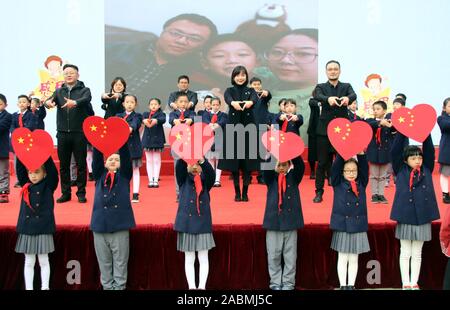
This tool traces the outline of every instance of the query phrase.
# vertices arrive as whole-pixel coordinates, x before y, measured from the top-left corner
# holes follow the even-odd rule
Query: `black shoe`
[[[347,286],[347,290],[355,290],[355,287],[353,286]]]
[[[70,186],[72,187],[76,187],[77,185],[77,181],[75,180],[73,181],[71,181]]]
[[[83,195],[77,196],[78,198],[78,202],[81,203],[86,203],[87,201],[86,197]]]
[[[240,188],[239,185],[235,185],[234,188],[235,186],[235,199],[233,199],[237,202],[242,201]]]
[[[246,194],[242,194],[242,196],[241,201],[248,202],[249,200],[248,195]]]
[[[378,195],[379,203],[382,204],[388,204],[388,200],[383,196],[385,195]]]
[[[88,181],[94,181],[93,174],[91,173],[89,173],[88,177]]]
[[[134,203],[138,203],[139,201],[139,194],[137,193],[133,193],[133,196],[131,202]]]
[[[347,286],[340,286],[340,290],[347,290]]]
[[[375,194],[373,196],[372,194],[371,201],[371,202],[375,204],[379,204],[380,203],[379,196],[380,195]]]
[[[316,195],[313,200],[313,203],[319,203],[323,201],[323,193],[322,191],[318,191],[317,193],[316,191]]]
[[[311,171],[310,175],[310,179],[316,179],[316,176],[315,171]]]
[[[443,193],[443,203],[446,204],[450,204],[450,194],[448,193]]]
[[[257,178],[258,184],[263,185],[265,184],[264,180],[262,176],[258,176]]]
[[[248,202],[249,201],[248,194],[248,186],[243,186],[242,197],[242,201]]]
[[[159,188],[159,184],[157,181],[153,183],[153,188]]]
[[[57,199],[57,203],[63,203],[67,202],[71,200],[71,195],[67,195],[63,194],[62,196]]]

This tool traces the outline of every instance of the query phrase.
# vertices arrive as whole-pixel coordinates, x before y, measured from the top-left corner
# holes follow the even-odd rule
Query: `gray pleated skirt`
[[[440,174],[444,175],[446,177],[450,177],[450,165],[442,164],[440,164],[440,171],[439,169]]]
[[[15,250],[17,253],[34,254],[47,254],[55,251],[54,245],[53,234],[28,235],[24,234],[19,234],[16,244]]]
[[[395,236],[397,239],[402,240],[428,241],[432,239],[431,223],[420,225],[416,225],[404,224],[398,223],[396,227]]]
[[[177,250],[183,252],[189,252],[198,251],[209,250],[215,246],[215,242],[212,233],[194,234],[178,232],[177,237]]]
[[[370,250],[367,234],[366,232],[352,233],[343,232],[337,231],[333,231],[333,234],[331,244],[331,248],[337,252],[355,254],[359,254],[371,251]]]
[[[142,166],[142,159],[132,159],[132,166],[133,168],[137,168]]]

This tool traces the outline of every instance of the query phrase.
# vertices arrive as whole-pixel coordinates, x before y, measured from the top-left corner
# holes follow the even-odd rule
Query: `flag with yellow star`
[[[19,160],[21,161],[28,170],[35,170],[42,166],[47,160],[50,157],[54,147],[52,137],[44,130],[37,129],[32,132],[27,128],[22,127],[14,130],[11,136],[11,142],[14,152]]]
[[[396,130],[408,137],[419,142],[423,142],[426,139],[433,129],[436,123],[437,115],[435,109],[431,105],[427,104],[418,104],[411,109],[403,107],[393,112],[391,119],[392,119],[392,123]]]

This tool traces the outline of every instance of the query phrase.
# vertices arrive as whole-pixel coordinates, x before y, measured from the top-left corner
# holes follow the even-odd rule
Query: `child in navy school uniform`
[[[25,253],[24,276],[26,290],[33,290],[34,268],[37,254],[41,272],[41,290],[49,290],[50,268],[48,253],[54,252],[54,244],[53,235],[56,229],[54,213],[54,200],[53,196],[59,181],[57,169],[51,157],[40,168],[34,171],[27,170],[20,160],[17,160],[16,165],[17,176],[22,187],[20,208],[16,231],[19,233],[15,249],[16,253]]]
[[[446,204],[450,204],[449,188],[450,168],[450,97],[444,100],[443,105],[443,110],[441,116],[437,117],[437,122],[440,128],[441,132],[441,136],[439,148],[439,156],[438,161],[440,164],[440,182],[443,198],[443,202]]]
[[[193,110],[187,108],[189,104],[189,100],[188,95],[184,92],[180,91],[175,94],[175,102],[177,109],[169,113],[169,124],[173,127],[180,124],[184,124],[191,125],[194,123],[194,119],[196,115]],[[176,164],[179,158],[172,150],[171,154],[174,159],[174,176],[176,180]],[[179,199],[179,186],[177,182],[175,182],[176,192],[177,197],[176,200],[178,203]]]
[[[184,160],[180,159],[176,163],[176,180],[180,189],[180,198],[174,226],[174,230],[177,231],[177,250],[185,253],[185,271],[189,289],[205,289],[209,270],[208,251],[215,246],[212,230],[212,221],[210,205],[210,196],[209,192],[214,184],[215,176],[214,170],[207,160],[200,160],[193,165],[188,165]],[[198,252],[199,267],[199,284],[197,288],[195,281],[195,265],[196,252]]]
[[[284,103],[284,112],[280,112],[275,118],[275,124],[279,124],[279,129],[284,132],[291,132],[300,135],[299,129],[303,124],[303,119],[302,115],[296,113],[296,101],[293,99],[287,99]]]
[[[45,125],[44,120],[46,116],[46,109],[42,104],[39,98],[35,97],[31,99],[31,103],[30,108],[31,112],[36,116],[37,116],[37,129],[40,129],[45,130]]]
[[[219,110],[221,106],[221,102],[219,98],[215,97],[216,98],[212,98],[211,105],[211,111],[202,114],[202,121],[205,123],[210,125],[215,132],[215,139],[218,143],[213,144],[210,151],[207,152],[205,156],[213,167],[215,171],[215,180],[214,187],[221,187],[220,176],[221,178],[221,170],[217,167],[220,155],[220,139],[217,135],[222,135],[223,140],[223,132],[228,121],[228,115],[225,113]]]
[[[127,278],[127,267],[129,255],[129,230],[136,226],[133,212],[130,200],[130,182],[133,174],[129,148],[126,144],[120,148],[119,154],[113,154],[108,157],[104,163],[104,155],[94,148],[93,153],[93,176],[95,180],[95,190],[94,203],[91,220],[90,227],[93,232],[95,250],[101,274],[101,283],[104,290],[122,290],[126,288]]]
[[[209,95],[208,95],[204,97],[203,104],[204,108],[203,110],[199,110],[197,113],[198,116],[203,116],[204,113],[209,113],[211,110],[211,101],[213,97]]]
[[[6,97],[2,94],[0,94],[0,145],[3,145],[0,149],[0,203],[9,203],[10,184],[9,157],[10,135],[10,131],[12,120],[12,115],[6,111],[7,103]]]
[[[146,164],[148,179],[149,180],[148,187],[151,188],[155,188],[159,187],[159,183],[158,183],[161,165],[161,154],[164,148],[165,138],[163,125],[166,121],[166,114],[160,109],[161,101],[157,98],[151,98],[149,101],[149,108],[150,112],[143,112],[143,123],[145,127],[142,138],[142,145],[144,149],[146,157]]]
[[[301,156],[286,162],[277,162],[275,170],[264,170],[263,173],[264,180],[267,187],[267,194],[265,211],[263,224],[263,228],[267,230],[266,235],[266,241],[268,261],[268,269],[270,277],[270,282],[269,287],[273,290],[293,290],[295,286],[297,251],[297,229],[303,228],[304,224],[300,195],[298,187],[303,177],[305,167]],[[284,267],[283,269],[281,263],[282,257],[284,262]]]
[[[391,149],[392,163],[393,169],[396,176],[396,188],[395,195],[390,217],[391,220],[397,221],[395,237],[400,240],[400,267],[403,289],[419,289],[418,282],[421,264],[421,257],[422,247],[425,241],[430,241],[432,237],[431,226],[431,222],[440,218],[440,216],[434,189],[432,177],[432,172],[434,168],[435,151],[431,136],[430,134],[423,143],[423,151],[417,146],[410,146],[404,147],[407,138],[398,131]]]
[[[125,112],[117,114],[117,116],[123,118],[128,123],[130,130],[130,136],[128,140],[128,144],[130,151],[133,167],[133,193],[132,202],[135,203],[139,202],[140,173],[140,168],[142,165],[142,145],[139,132],[142,122],[142,115],[134,110],[138,103],[136,96],[132,95],[126,95],[124,99],[123,105],[125,109]]]
[[[354,101],[348,105],[348,119],[351,121],[361,120],[361,116],[360,118],[357,114],[357,102],[356,100]]]
[[[333,206],[330,223],[330,227],[333,231],[331,246],[332,249],[338,252],[337,270],[341,290],[354,290],[355,283],[358,269],[358,255],[370,251],[367,234],[368,224],[366,198],[366,188],[368,183],[369,173],[369,169],[367,160],[365,154],[358,154],[357,159],[351,158],[346,161],[338,154],[332,166],[331,177],[331,184],[334,190]]]
[[[372,119],[367,119],[367,121],[373,130],[373,136],[367,150],[367,157],[370,164],[370,181],[372,196],[371,202],[378,204],[387,204],[388,202],[384,195],[384,193],[388,170],[391,159],[390,154],[390,150],[392,142],[392,125],[390,120],[391,116],[390,113],[386,115],[387,106],[384,101],[377,101],[373,104],[374,118]]]

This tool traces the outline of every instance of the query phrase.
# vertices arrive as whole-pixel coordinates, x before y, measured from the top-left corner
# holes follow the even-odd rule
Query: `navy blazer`
[[[299,157],[292,159],[293,168],[286,174],[286,187],[279,212],[278,208],[279,194],[278,173],[273,170],[266,170],[262,171],[263,176],[267,189],[266,205],[265,210],[263,224],[263,229],[278,231],[284,231],[295,230],[303,227],[304,223],[299,189],[299,185],[304,175],[305,165],[300,155]]]
[[[36,117],[37,115],[37,129],[40,129],[45,130],[45,125],[44,120],[47,114],[46,112],[46,108],[43,106],[42,106],[38,108],[34,111],[35,112],[31,111]]]
[[[31,110],[27,109],[22,118],[23,126],[23,127],[27,128],[31,131],[32,131],[38,128],[38,116],[32,113]],[[11,133],[16,129],[20,127],[19,124],[19,112],[16,112],[12,114]]]
[[[178,183],[180,189],[179,196],[179,203],[174,226],[174,231],[193,234],[212,233],[212,221],[210,205],[210,196],[209,192],[213,185],[215,180],[215,172],[210,164],[206,159],[201,165],[202,168],[201,179],[203,189],[200,193],[198,201],[199,204],[200,214],[198,214],[197,205],[196,203],[197,197],[194,180],[194,176],[187,171],[187,163],[183,160],[178,160],[176,164],[176,180]]]
[[[142,138],[142,147],[150,149],[160,149],[164,148],[164,145],[166,141],[165,138],[163,125],[166,121],[166,114],[160,109],[155,112],[151,119],[157,119],[157,124],[150,128],[144,125],[144,132]],[[143,119],[148,119],[151,112],[143,112]]]
[[[9,158],[10,144],[10,130],[12,122],[12,115],[4,109],[0,114],[0,146],[1,144],[0,151],[0,158]]]
[[[21,199],[20,208],[16,231],[21,234],[31,235],[50,234],[54,233],[56,229],[54,213],[54,200],[53,195],[58,185],[59,179],[56,167],[51,157],[44,164],[46,175],[39,183],[29,185],[29,198],[32,209],[26,204],[22,196]],[[17,175],[19,182],[22,187],[30,181],[28,177],[28,171],[24,165],[17,158],[16,167]]]
[[[110,180],[105,184],[105,179],[108,172],[104,165],[104,156],[95,147],[93,150],[93,156],[92,169],[95,182],[95,189],[94,204],[92,212],[90,227],[91,230],[98,233],[111,233],[130,229],[136,226],[130,199],[130,183],[132,176],[132,167],[129,149],[126,144],[119,150],[120,158],[120,167],[115,174],[113,186],[110,191]]]
[[[348,119],[352,122],[358,120],[364,120],[360,117],[355,113],[354,113],[350,110],[348,110]]]
[[[181,114],[180,110],[175,110],[169,113],[169,123],[173,128],[174,124],[174,120],[176,119],[179,119]],[[194,119],[196,115],[196,114],[194,111],[190,110],[185,110],[184,113],[184,117],[185,119],[190,118],[194,123]]]
[[[391,126],[391,128],[383,126],[380,127],[380,122],[375,119],[371,118],[365,121],[372,127],[373,131],[373,136],[368,146],[367,151],[367,158],[370,163],[379,164],[387,164],[391,162],[391,155],[390,151],[392,143],[394,133]],[[376,133],[379,127],[381,130],[380,144],[377,143],[376,138]],[[389,113],[386,117],[386,119],[391,119],[391,114]]]
[[[368,229],[368,223],[366,197],[366,189],[369,177],[369,171],[368,162],[365,155],[358,155],[358,175],[356,181],[359,194],[357,197],[351,189],[350,182],[345,179],[343,175],[344,161],[340,155],[337,155],[335,161],[333,162],[331,174],[331,184],[334,190],[332,211],[330,223],[330,227],[332,230],[350,233],[366,232]]]
[[[299,114],[297,115],[298,119],[297,121],[289,121],[288,124],[286,131],[286,132],[290,132],[300,135],[299,131],[301,126],[303,125],[303,119],[302,115]],[[286,113],[280,112],[273,118],[274,123],[272,124],[278,124],[279,126],[279,128],[277,129],[281,130],[284,121],[282,121],[280,120],[280,116]]]
[[[185,93],[187,94],[189,102],[193,102],[193,106],[189,108],[189,110],[194,111],[195,109],[195,107],[198,102],[198,98],[197,93],[188,89]],[[168,101],[168,106],[170,106],[170,104],[176,101],[176,96],[179,91],[180,90],[170,93]]]
[[[450,115],[446,114],[442,115],[437,118],[437,122],[440,128],[441,132],[441,137],[439,147],[439,155],[438,162],[441,164],[450,165]]]
[[[268,110],[272,96],[270,92],[269,91],[268,96],[264,97],[259,97],[258,93],[257,92],[258,98],[258,99],[256,103],[255,102],[254,114],[255,122],[257,125],[262,124],[270,125],[270,119]]]
[[[114,98],[101,98],[102,103],[101,108],[106,111],[105,112],[104,118],[107,119],[110,117],[115,116],[120,113],[126,112],[125,111],[125,107],[124,109],[123,104],[124,98],[128,95],[125,93],[121,93],[119,98],[118,99]]]
[[[420,176],[413,179],[413,185],[411,190],[409,185],[411,168],[403,159],[403,153],[406,137],[398,131],[391,150],[392,156],[392,162],[393,170],[396,176],[396,188],[395,195],[390,217],[393,220],[402,224],[419,225],[429,223],[440,218],[432,177],[432,172],[434,168],[435,151],[431,135],[423,142],[423,163],[420,169]]]
[[[126,120],[126,121],[132,129],[132,131],[128,140],[128,145],[130,150],[131,158],[134,159],[141,159],[143,154],[142,149],[142,145],[139,132],[142,122],[142,114],[132,111]],[[124,118],[127,112],[117,114],[117,117]]]
[[[221,127],[222,131],[222,134],[224,134],[226,124],[228,123],[228,116],[225,112],[218,111],[217,116],[217,124]],[[215,136],[215,143],[211,146],[211,151],[217,151],[222,149],[223,139],[223,135],[221,140],[219,136]],[[202,122],[210,125],[213,114],[214,113],[208,112],[204,112],[202,115]]]

